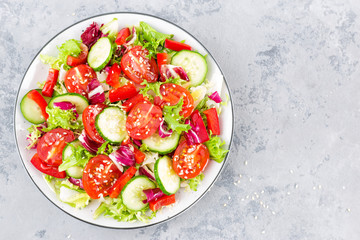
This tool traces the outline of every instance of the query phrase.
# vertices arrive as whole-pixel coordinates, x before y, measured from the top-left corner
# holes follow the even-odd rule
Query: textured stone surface
[[[1,0],[0,5],[0,102],[0,226],[1,239],[100,239],[128,238],[151,239],[359,239],[360,206],[358,202],[360,195],[359,178],[360,164],[360,95],[359,68],[360,46],[360,9],[357,1],[317,1],[267,0],[241,1],[197,0],[175,1],[85,1],[19,1]],[[23,75],[34,56],[49,39],[64,28],[86,17],[112,11],[135,11],[156,15],[171,21],[188,30],[204,44],[220,64],[231,87],[236,115],[236,128],[232,150],[227,166],[210,192],[189,211],[169,222],[140,230],[114,230],[97,227],[81,222],[60,211],[39,192],[26,173],[17,154],[13,134],[13,111],[16,94]]]

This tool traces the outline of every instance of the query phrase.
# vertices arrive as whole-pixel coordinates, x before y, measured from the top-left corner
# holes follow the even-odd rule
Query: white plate
[[[207,54],[208,68],[208,80],[215,83],[214,89],[221,90],[221,97],[226,100],[226,93],[230,98],[230,94],[227,84],[219,67],[213,58],[203,45],[187,32],[174,24],[160,18],[148,15],[136,13],[114,13],[97,16],[87,19],[73,25],[62,31],[47,43],[36,56],[27,70],[19,88],[15,112],[15,133],[19,152],[25,168],[33,181],[42,193],[52,202],[62,210],[74,217],[89,223],[104,227],[119,228],[136,228],[153,225],[165,221],[178,215],[191,207],[208,191],[219,175],[226,161],[224,161],[220,164],[214,161],[210,161],[204,173],[205,177],[201,184],[198,188],[198,192],[191,192],[179,191],[176,196],[177,202],[173,207],[165,208],[158,212],[157,216],[148,223],[138,222],[118,222],[111,218],[100,217],[94,221],[92,215],[100,202],[94,201],[85,209],[79,210],[73,208],[57,199],[55,194],[47,185],[39,171],[34,168],[30,161],[36,150],[29,151],[25,149],[27,145],[26,135],[28,134],[27,129],[31,124],[24,119],[20,110],[20,102],[22,98],[28,91],[37,87],[37,82],[42,81],[47,78],[48,70],[48,66],[42,63],[39,58],[40,54],[56,55],[57,51],[56,47],[68,39],[80,39],[81,32],[94,21],[100,24],[110,22],[114,17],[118,18],[120,27],[138,25],[140,21],[144,21],[160,32],[174,34],[174,39],[179,41],[184,40],[203,55]],[[222,134],[221,137],[226,141],[226,147],[230,148],[233,132],[233,112],[231,98],[229,104],[223,107],[220,118],[220,122]]]

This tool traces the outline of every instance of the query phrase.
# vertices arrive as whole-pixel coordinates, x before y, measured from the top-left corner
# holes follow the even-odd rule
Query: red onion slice
[[[112,152],[109,156],[112,161],[115,161],[119,163],[124,166],[135,166],[135,158],[134,153],[128,145],[121,145],[116,151]]]
[[[85,131],[84,129],[78,139],[86,150],[88,150],[90,153],[95,154],[97,153],[98,149],[98,148],[102,145],[96,142],[95,142],[88,137]]]
[[[83,185],[82,179],[77,179],[71,177],[69,178],[69,182],[70,182],[75,185],[78,186],[83,189],[84,188]]]
[[[64,102],[54,102],[53,105],[55,107],[57,107],[61,109],[62,110],[73,110],[74,114],[75,112],[75,116],[77,119],[79,115],[78,114],[76,110],[76,106],[72,103],[67,101],[62,101]]]
[[[222,101],[222,100],[218,92],[216,91],[210,95],[209,98],[216,102],[217,103],[223,102]]]
[[[147,189],[142,191],[145,193],[145,194],[147,198],[146,200],[143,200],[143,203],[147,203],[151,201],[155,200],[164,196],[165,195],[161,190],[160,188],[157,188],[153,189]]]
[[[91,80],[87,87],[88,91],[88,97],[90,104],[94,104],[101,103],[105,102],[105,95],[104,90],[99,81],[95,78]]]
[[[155,180],[155,176],[153,172],[145,165],[141,166],[139,169],[139,173],[140,175],[144,175],[148,177],[149,179],[154,180]]]
[[[188,76],[184,69],[181,67],[168,64],[163,64],[161,67],[160,72],[161,76],[166,79],[179,77],[181,79],[186,81],[190,81]]]
[[[165,138],[171,136],[172,132],[173,132],[172,129],[168,129],[168,128],[166,123],[163,118],[159,126],[159,135],[161,138]]]
[[[141,147],[142,143],[142,141],[140,140],[135,139],[131,138],[134,144],[138,146],[139,147]]]

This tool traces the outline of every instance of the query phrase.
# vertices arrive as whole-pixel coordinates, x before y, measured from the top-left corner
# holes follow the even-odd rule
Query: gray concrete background
[[[358,1],[303,1],[281,0],[228,1],[206,0],[168,1],[60,1],[19,1],[1,0],[0,5],[0,157],[0,239],[239,239],[360,239],[359,218],[360,209],[359,205],[360,105],[359,59],[360,55],[360,10]],[[142,12],[165,18],[188,30],[204,44],[222,67],[232,91],[236,116],[236,128],[232,151],[226,167],[210,192],[188,212],[166,223],[139,230],[115,230],[96,227],[74,219],[57,208],[40,193],[30,179],[22,165],[14,143],[13,130],[13,111],[16,92],[27,67],[40,48],[59,31],[80,20],[94,15],[114,11],[131,11]]]

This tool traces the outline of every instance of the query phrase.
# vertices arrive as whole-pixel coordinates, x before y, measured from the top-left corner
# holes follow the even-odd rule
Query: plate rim
[[[80,20],[66,27],[62,30],[57,33],[44,44],[35,55],[24,73],[21,81],[17,90],[13,115],[14,135],[17,151],[18,154],[21,160],[22,165],[26,171],[29,177],[33,183],[37,188],[48,200],[50,202],[65,213],[74,218],[88,224],[98,227],[112,229],[131,230],[136,229],[140,229],[145,228],[164,223],[175,218],[179,216],[191,208],[205,196],[213,186],[221,174],[227,163],[229,155],[231,152],[232,143],[234,134],[234,124],[235,120],[234,115],[234,111],[232,94],[225,76],[220,66],[215,59],[201,41],[186,30],[171,21],[151,14],[131,11],[116,11],[114,12],[109,12],[91,16]],[[34,181],[24,163],[24,159],[22,157],[20,153],[19,145],[17,140],[16,117],[16,110],[18,105],[19,93],[23,82],[27,74],[29,69],[37,57],[46,46],[58,36],[67,30],[78,24],[91,19],[108,15],[112,15],[113,14],[128,14],[141,15],[150,17],[161,20],[173,25],[178,28],[182,30],[193,38],[206,50],[208,54],[214,61],[219,70],[223,77],[225,85],[229,93],[230,104],[231,106],[231,111],[233,116],[232,121],[231,134],[228,151],[224,159],[223,165],[221,167],[219,171],[207,189],[193,202],[186,208],[175,214],[161,221],[148,224],[142,226],[126,227],[128,228],[120,227],[116,227],[97,224],[80,218],[76,216],[62,208],[50,199]]]

